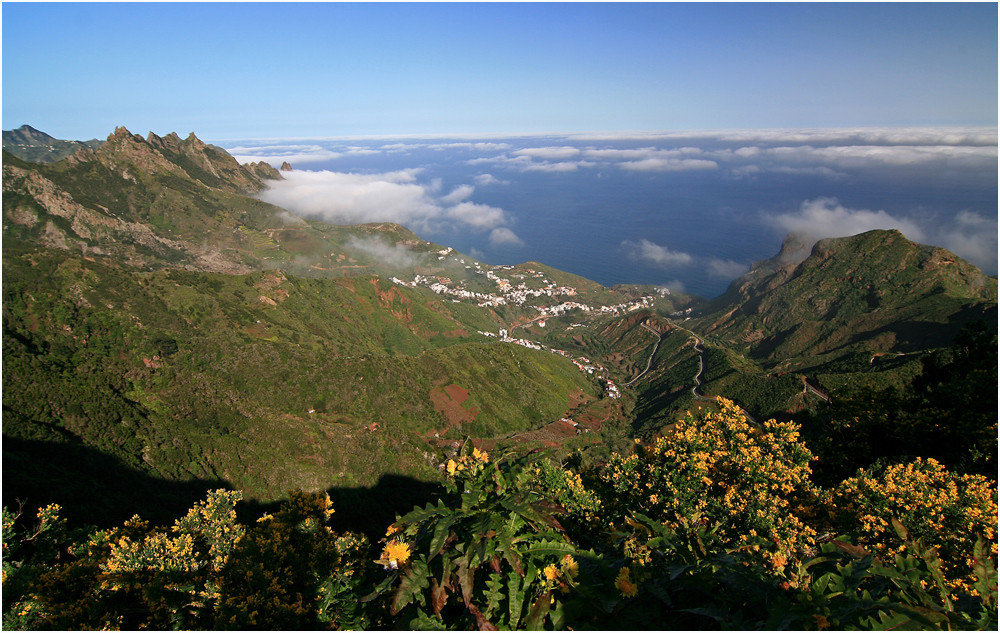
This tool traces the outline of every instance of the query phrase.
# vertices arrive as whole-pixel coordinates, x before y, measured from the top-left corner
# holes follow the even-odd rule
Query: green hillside
[[[3,130],[3,149],[26,161],[41,163],[49,163],[61,160],[79,151],[88,149],[92,150],[100,147],[102,142],[97,139],[83,142],[79,141],[70,141],[57,139],[28,125],[23,125],[16,130]]]
[[[386,473],[433,479],[442,460],[423,438],[438,433],[442,438],[493,437],[547,423],[566,412],[570,392],[594,393],[594,384],[563,357],[488,340],[460,322],[434,297],[377,278],[303,279],[276,272],[228,275],[180,271],[141,272],[106,266],[57,251],[38,251],[6,258],[4,293],[4,436],[12,439],[74,444],[104,452],[132,468],[165,481],[218,480],[263,500],[276,499],[290,489],[372,486]],[[435,408],[434,389],[454,383],[470,394],[464,406],[477,412],[470,420],[457,424]],[[4,493],[13,497],[32,472],[10,477]]]
[[[806,259],[791,258],[795,237],[711,302],[645,285],[607,287],[536,262],[492,267],[389,222],[342,227],[304,220],[252,197],[280,174],[264,164],[244,165],[193,135],[137,136],[120,127],[103,145],[42,165],[3,154],[3,625],[4,629],[133,628],[527,628],[996,628],[996,281],[950,253],[885,230],[818,242]]]

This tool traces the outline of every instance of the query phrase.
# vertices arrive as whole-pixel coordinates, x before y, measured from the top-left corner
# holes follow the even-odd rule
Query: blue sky
[[[361,135],[535,133],[545,132],[997,124],[997,4],[954,4],[712,4],[546,4],[108,3],[4,3],[2,7],[3,129],[29,124],[60,138],[103,138],[120,124],[137,133],[195,132],[203,139]]]

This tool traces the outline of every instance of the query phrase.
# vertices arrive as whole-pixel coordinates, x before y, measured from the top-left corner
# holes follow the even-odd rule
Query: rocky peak
[[[207,145],[197,137],[193,131],[184,139],[183,143],[188,147],[197,150],[203,150]]]
[[[282,171],[289,171],[287,172],[293,171],[293,166],[292,168],[291,164],[286,161],[284,161],[281,166],[280,169]]]
[[[112,134],[108,137],[107,142],[110,143],[115,142],[119,143],[126,142],[136,142],[134,141],[143,142],[144,140],[141,136],[132,134],[125,126],[118,126]]]
[[[245,164],[242,167],[259,179],[264,180],[282,180],[284,179],[280,171],[276,169],[265,161],[259,161]]]
[[[172,132],[163,137],[160,137],[152,132],[149,132],[146,141],[152,146],[160,150],[164,150],[176,153],[180,151],[180,139],[176,133]]]

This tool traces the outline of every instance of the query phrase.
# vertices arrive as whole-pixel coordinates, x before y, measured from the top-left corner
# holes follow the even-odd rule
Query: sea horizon
[[[606,284],[652,284],[709,298],[719,295],[754,262],[776,255],[787,233],[804,233],[815,239],[846,236],[877,228],[897,229],[913,241],[946,248],[992,275],[997,273],[997,127],[984,126],[874,126],[631,132],[363,135],[280,138],[205,139],[226,149],[242,163],[263,160],[276,167],[287,161],[294,169],[260,196],[305,217],[343,224],[377,221],[398,222],[428,240],[451,246],[485,263],[498,265],[535,261]]]

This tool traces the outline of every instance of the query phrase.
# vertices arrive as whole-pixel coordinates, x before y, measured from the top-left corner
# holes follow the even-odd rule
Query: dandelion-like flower
[[[557,579],[559,574],[558,569],[552,564],[547,565],[543,571],[544,575],[547,580],[553,581]]]
[[[579,564],[572,556],[567,554],[563,557],[562,566],[563,568],[570,578],[575,578],[579,571]]]
[[[449,459],[446,466],[448,474],[453,476],[456,471],[457,465],[455,461],[451,459]]]
[[[390,568],[395,569],[404,564],[409,560],[411,553],[409,544],[400,542],[396,540],[391,540],[384,548],[382,554],[382,559],[387,560]]]
[[[637,593],[637,586],[630,579],[630,572],[628,567],[622,567],[615,580],[615,586],[621,593],[625,597],[634,597]]]

